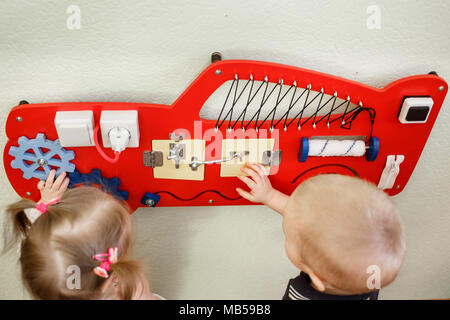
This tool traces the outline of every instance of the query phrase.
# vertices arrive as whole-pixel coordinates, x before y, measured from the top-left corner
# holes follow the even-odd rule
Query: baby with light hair
[[[313,177],[300,184],[290,197],[272,187],[263,167],[258,164],[249,164],[241,170],[249,176],[238,176],[250,189],[249,193],[237,187],[237,192],[243,197],[253,202],[263,203],[283,215],[283,229],[285,236],[285,247],[288,258],[301,271],[298,277],[291,279],[283,299],[377,299],[379,289],[391,283],[398,275],[405,253],[404,232],[398,209],[388,195],[371,183],[359,178],[333,174],[324,174]]]

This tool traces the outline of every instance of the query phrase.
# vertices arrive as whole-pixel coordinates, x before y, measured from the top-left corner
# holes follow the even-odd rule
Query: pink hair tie
[[[47,203],[42,203],[44,202],[39,203],[36,205],[36,209],[42,213],[42,214],[46,212],[47,211],[47,207],[51,205],[55,204],[61,199],[57,198]]]
[[[95,267],[93,270],[95,274],[99,276],[104,278],[108,278],[109,276],[108,271],[110,271],[110,267],[112,263],[113,264],[117,262],[118,258],[118,249],[117,247],[113,247],[108,249],[108,253],[104,254],[97,254],[92,257],[95,260],[100,261],[102,262],[100,266]]]

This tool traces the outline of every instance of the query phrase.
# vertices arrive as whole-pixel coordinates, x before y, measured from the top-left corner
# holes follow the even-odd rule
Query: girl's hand
[[[52,169],[46,181],[40,181],[37,186],[41,193],[41,198],[39,202],[48,203],[57,198],[61,198],[64,193],[69,185],[70,179],[67,177],[65,172],[62,172],[56,180],[55,179],[56,171]]]
[[[241,171],[249,175],[249,177],[241,175],[237,176],[243,182],[250,188],[250,192],[245,191],[239,188],[236,188],[236,191],[244,198],[252,202],[262,203],[267,205],[270,201],[274,194],[275,190],[272,186],[268,177],[265,172],[265,168],[260,164],[247,163],[245,167],[241,168]]]

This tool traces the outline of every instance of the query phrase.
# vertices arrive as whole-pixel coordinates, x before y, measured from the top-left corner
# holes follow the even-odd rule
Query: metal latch
[[[163,166],[163,153],[160,151],[144,151],[143,154],[143,161],[144,167],[151,167],[153,168]]]
[[[275,166],[280,165],[281,161],[282,151],[280,150],[273,151],[269,150],[268,151],[264,151],[263,154],[262,165],[269,166]]]
[[[178,135],[174,133],[170,133],[169,135],[169,139],[173,140],[175,142],[179,142],[185,138],[185,134],[183,133],[182,133]]]
[[[197,170],[198,167],[205,164],[213,164],[226,162],[231,161],[235,158],[237,158],[241,161],[242,161],[243,156],[248,155],[250,151],[244,151],[243,153],[239,152],[233,152],[230,152],[230,157],[228,158],[213,160],[205,161],[201,161],[196,157],[192,157],[190,162],[189,165],[190,166],[192,170]]]
[[[185,158],[185,144],[181,144],[171,143],[169,145],[169,156],[167,156],[167,159],[170,160],[174,160],[175,164],[175,168],[178,169],[179,167],[180,160],[186,159]]]

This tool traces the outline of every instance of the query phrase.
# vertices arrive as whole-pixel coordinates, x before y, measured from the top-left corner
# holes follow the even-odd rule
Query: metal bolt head
[[[397,184],[396,189],[400,189],[401,187],[402,186],[398,185]]]
[[[214,201],[215,200],[211,199],[209,201],[210,204],[214,203]]]
[[[213,52],[211,56],[211,63],[214,63],[222,60],[222,57],[220,52]]]
[[[438,87],[438,91],[443,91],[444,90],[444,86],[442,85]]]
[[[215,72],[216,75],[221,75],[222,71],[220,69],[216,69]]]
[[[38,159],[36,163],[40,166],[43,167],[43,166],[47,165],[47,160],[46,160],[42,158]]]
[[[31,196],[31,193],[30,192],[26,192],[26,196]]]
[[[149,199],[145,201],[145,204],[150,207],[154,205],[155,204],[154,200],[150,199]]]
[[[17,118],[16,116],[16,121],[18,122],[22,122],[23,118],[22,120],[22,117],[18,116]]]

